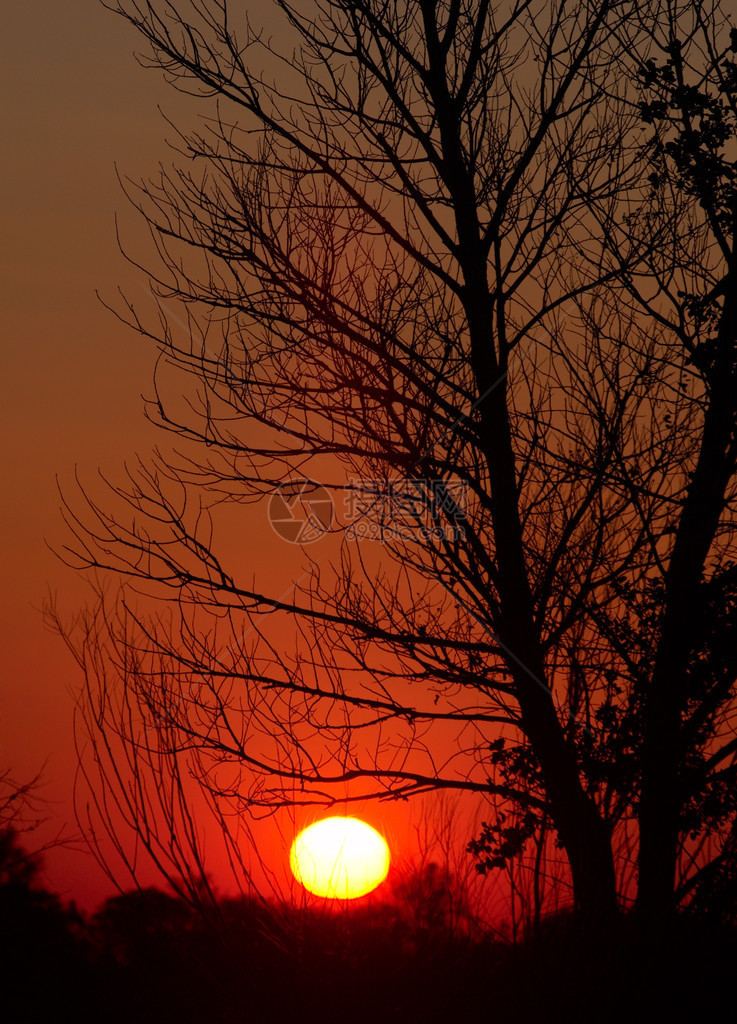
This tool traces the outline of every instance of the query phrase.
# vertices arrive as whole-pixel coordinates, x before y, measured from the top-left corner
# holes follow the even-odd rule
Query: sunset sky
[[[49,590],[58,593],[69,610],[81,591],[73,573],[63,567],[47,547],[62,537],[55,480],[70,481],[76,465],[87,476],[103,465],[113,470],[129,452],[151,444],[139,397],[151,364],[151,353],[105,311],[94,291],[112,297],[119,282],[132,279],[116,247],[114,218],[116,211],[129,221],[116,179],[114,161],[131,171],[141,167],[146,153],[154,152],[161,135],[156,108],[158,83],[137,66],[131,54],[134,43],[125,26],[93,0],[23,2],[12,0],[3,6],[3,244],[4,460],[2,629],[4,633],[0,716],[0,763],[23,782],[43,769],[42,797],[48,801],[48,835],[63,827],[70,836],[75,830],[71,807],[74,755],[71,724],[76,671],[59,638],[44,627],[39,610]],[[60,851],[48,858],[48,883],[84,900],[93,865],[82,854]]]
[[[193,109],[161,82],[155,72],[142,69],[132,55],[139,42],[133,30],[94,0],[28,3],[12,0],[3,7],[4,185],[3,231],[5,266],[3,274],[4,360],[2,412],[5,418],[3,530],[3,660],[0,690],[0,766],[23,782],[43,772],[39,796],[46,802],[48,821],[34,836],[34,843],[52,840],[59,832],[74,842],[47,855],[45,884],[91,908],[111,886],[82,847],[73,813],[72,796],[76,762],[72,723],[79,674],[61,639],[43,621],[41,607],[51,592],[68,618],[83,604],[86,590],[74,572],[61,564],[49,547],[65,543],[56,484],[72,495],[75,470],[88,487],[99,469],[112,480],[120,479],[125,459],[148,452],[161,437],[144,419],[141,393],[148,393],[154,359],[151,345],[118,322],[99,299],[115,304],[118,287],[145,313],[152,307],[144,276],[125,262],[116,243],[116,216],[122,241],[135,252],[143,237],[137,216],[123,195],[115,172],[137,178],[154,172],[158,160],[169,160],[164,140],[171,133],[156,107],[177,118]],[[257,572],[266,568],[279,594],[301,573],[299,549],[278,539],[268,528],[265,508],[250,512],[236,528],[234,557]],[[383,808],[363,815],[395,837],[404,831],[405,808]]]
[[[99,467],[114,479],[126,458],[149,451],[156,438],[143,416],[141,393],[148,391],[154,359],[150,346],[116,321],[97,296],[114,303],[119,285],[135,302],[150,303],[143,276],[130,268],[117,250],[115,216],[124,240],[140,238],[140,228],[121,191],[115,170],[136,177],[150,173],[165,155],[165,127],[156,105],[172,116],[182,112],[183,102],[135,62],[136,33],[94,0],[41,0],[33,4],[12,0],[3,6],[3,252],[2,295],[4,356],[2,412],[4,419],[2,678],[0,686],[0,764],[22,782],[44,770],[40,795],[48,804],[49,823],[37,834],[46,840],[62,829],[70,837],[76,833],[71,801],[75,764],[72,724],[77,671],[60,638],[44,626],[40,609],[49,592],[57,594],[61,608],[72,615],[85,593],[74,572],[64,567],[47,547],[64,541],[56,482],[71,490],[76,466],[82,479],[90,481]],[[110,886],[85,853],[61,849],[47,856],[47,884],[87,905]]]
[[[634,2],[407,0],[8,0],[2,7],[3,458],[0,708],[0,920],[12,948],[1,959],[1,1021],[203,1021],[404,1022],[409,1006],[426,1022],[473,1018],[618,1022],[676,999],[685,1020],[718,1013],[737,954],[737,551],[737,234],[734,230],[737,123],[736,0]]]

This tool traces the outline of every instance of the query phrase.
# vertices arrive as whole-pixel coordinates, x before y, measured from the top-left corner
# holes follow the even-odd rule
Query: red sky
[[[115,238],[116,213],[124,241],[140,239],[140,227],[120,188],[114,168],[135,178],[154,172],[158,159],[168,159],[163,139],[168,131],[156,107],[176,118],[188,103],[170,91],[153,72],[140,69],[132,54],[139,42],[133,30],[94,0],[6,0],[2,12],[3,61],[3,236],[5,263],[2,275],[3,348],[2,414],[5,419],[2,588],[2,666],[0,680],[0,765],[24,782],[43,769],[43,784],[38,794],[47,801],[49,820],[37,835],[44,841],[62,830],[71,838],[78,832],[71,806],[75,763],[72,726],[77,671],[61,640],[43,622],[40,608],[49,591],[58,595],[61,608],[71,614],[85,595],[79,580],[46,546],[64,540],[55,478],[70,491],[76,466],[83,480],[91,481],[99,466],[114,480],[133,453],[145,454],[160,437],[144,419],[141,392],[149,393],[154,354],[150,344],[117,322],[94,294],[114,302],[118,287],[146,309],[145,278],[122,259]],[[111,886],[86,852],[61,848],[47,856],[46,885],[90,908]],[[265,521],[253,549],[254,564],[268,564],[275,588],[295,578],[295,549],[273,537]],[[380,806],[365,815],[375,825],[388,827],[390,843],[405,829],[406,806]]]
[[[69,834],[75,831],[71,803],[74,756],[71,725],[76,671],[59,638],[44,627],[39,609],[50,588],[71,611],[81,585],[45,546],[63,537],[55,477],[69,485],[76,465],[88,480],[99,465],[115,474],[126,456],[150,448],[154,432],[143,419],[140,393],[149,386],[152,350],[105,311],[94,291],[112,300],[119,284],[132,295],[144,283],[128,267],[117,250],[114,219],[117,212],[123,232],[133,237],[136,222],[119,188],[114,165],[133,176],[145,174],[163,154],[163,126],[156,103],[176,114],[177,103],[153,72],[144,72],[134,60],[135,32],[94,0],[7,0],[2,6],[3,183],[2,226],[4,265],[1,278],[3,330],[2,415],[4,419],[2,530],[2,666],[0,680],[0,765],[24,781],[44,768],[42,790],[51,819],[44,836],[64,826]],[[102,890],[102,880],[85,855],[61,850],[48,858],[47,883],[88,903]]]

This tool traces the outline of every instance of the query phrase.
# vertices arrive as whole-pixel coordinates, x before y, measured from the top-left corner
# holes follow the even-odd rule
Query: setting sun
[[[365,895],[380,885],[388,873],[390,857],[388,845],[377,831],[361,820],[349,817],[330,817],[305,828],[295,839],[290,849],[290,867],[297,881],[311,893],[327,898],[350,900]]]

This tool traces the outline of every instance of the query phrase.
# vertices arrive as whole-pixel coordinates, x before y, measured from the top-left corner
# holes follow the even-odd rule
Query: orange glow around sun
[[[349,817],[332,817],[320,821],[303,830],[295,839],[290,849],[290,867],[297,881],[311,893],[325,898],[348,900],[357,898],[374,890],[386,877],[389,869],[390,855],[387,843],[377,831],[361,820]]]

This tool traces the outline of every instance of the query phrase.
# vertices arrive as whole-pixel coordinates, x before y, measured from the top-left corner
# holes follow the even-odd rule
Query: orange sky
[[[118,214],[123,237],[137,238],[137,223],[121,192],[114,167],[135,177],[149,172],[165,154],[164,129],[156,104],[172,115],[184,109],[181,100],[135,62],[136,33],[94,0],[10,0],[2,7],[3,187],[2,229],[4,264],[2,276],[4,464],[3,476],[2,673],[0,680],[0,766],[25,781],[44,768],[41,795],[48,803],[50,821],[41,834],[46,839],[63,827],[69,836],[76,831],[71,806],[74,754],[71,728],[76,671],[59,638],[44,626],[39,609],[49,589],[59,594],[63,608],[72,611],[83,590],[73,573],[60,564],[46,546],[63,538],[55,477],[69,487],[76,465],[87,480],[100,466],[115,476],[127,456],[150,449],[155,433],[143,418],[140,392],[148,390],[154,356],[149,346],[121,325],[102,306],[95,292],[112,301],[119,286],[146,301],[142,277],[129,268],[116,248],[115,218]],[[47,884],[88,904],[108,887],[85,854],[61,850],[47,857]]]
[[[116,247],[115,214],[124,240],[134,243],[141,238],[139,222],[121,192],[114,166],[135,178],[154,172],[158,159],[168,159],[163,139],[168,131],[156,108],[159,103],[168,116],[180,116],[189,103],[168,89],[154,73],[139,68],[132,54],[139,42],[133,30],[94,0],[7,0],[3,7],[3,193],[3,413],[5,424],[3,505],[2,672],[0,679],[0,766],[24,781],[43,769],[41,795],[48,803],[49,822],[38,834],[47,840],[61,829],[70,837],[78,833],[71,805],[75,763],[72,729],[76,668],[60,639],[43,624],[40,608],[49,590],[58,594],[62,609],[72,613],[85,594],[75,573],[61,565],[47,546],[64,539],[55,479],[71,491],[75,466],[89,482],[99,466],[114,480],[126,459],[163,439],[144,419],[140,392],[150,393],[152,346],[116,321],[94,294],[114,302],[118,286],[145,311],[150,303],[143,275],[126,264]],[[46,884],[90,908],[111,886],[87,853],[61,848],[47,856]],[[241,557],[270,568],[272,586],[284,589],[299,573],[300,553],[270,533],[264,511],[259,536],[244,527]],[[366,812],[367,821],[387,829],[393,846],[405,828],[406,805],[379,805]]]
[[[141,416],[139,395],[150,374],[151,352],[102,308],[94,290],[111,297],[120,281],[131,283],[133,278],[116,249],[114,213],[121,212],[123,225],[131,222],[115,177],[114,160],[127,171],[144,171],[149,156],[161,151],[161,130],[155,106],[164,93],[153,75],[140,70],[132,56],[133,34],[94,0],[8,1],[2,8],[3,182],[3,250],[2,297],[4,457],[2,630],[2,675],[0,679],[0,764],[25,781],[44,767],[42,795],[49,803],[50,820],[45,836],[62,827],[71,835],[75,829],[70,803],[74,761],[71,726],[75,672],[60,640],[45,628],[38,610],[49,588],[72,600],[80,585],[44,545],[62,537],[55,479],[70,480],[76,463],[87,476],[99,466],[117,467],[126,453],[150,446],[151,430]],[[70,895],[92,898],[101,890],[94,866],[83,854],[61,851],[48,858],[47,883]]]

